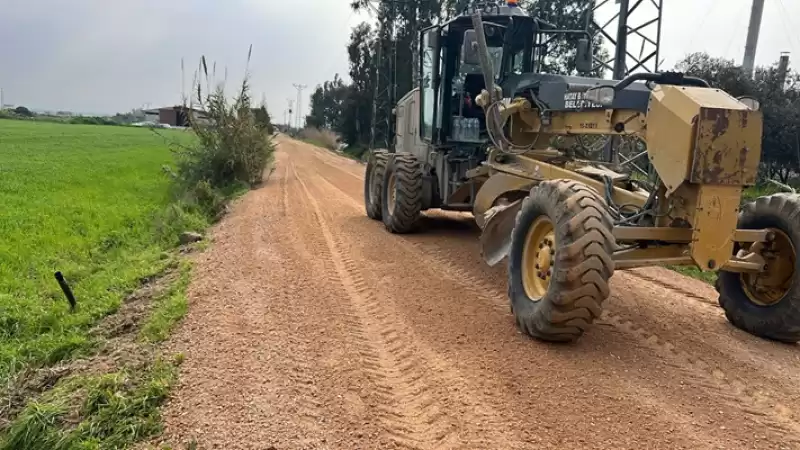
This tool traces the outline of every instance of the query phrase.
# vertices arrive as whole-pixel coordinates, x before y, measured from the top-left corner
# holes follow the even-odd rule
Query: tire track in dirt
[[[438,446],[454,443],[455,434],[447,418],[427,393],[428,387],[423,384],[424,373],[420,373],[419,363],[411,352],[400,343],[397,331],[393,329],[385,313],[380,309],[377,299],[369,293],[369,289],[354,269],[353,263],[342,250],[325,222],[318,204],[293,167],[295,177],[299,182],[313,208],[322,233],[328,246],[328,252],[321,256],[331,262],[336,274],[326,274],[329,281],[341,284],[347,294],[355,313],[353,328],[362,345],[361,354],[365,367],[376,386],[381,399],[377,412],[386,431],[395,442],[410,448],[422,448],[426,444],[432,443]]]
[[[474,362],[488,372],[478,377],[487,377],[501,384],[491,383],[484,387],[484,392],[495,392],[499,389],[504,392],[503,397],[498,396],[496,401],[505,402],[513,406],[511,411],[506,411],[517,420],[516,425],[527,431],[526,437],[540,443],[542,436],[552,439],[554,426],[559,431],[561,425],[554,425],[552,421],[545,419],[541,422],[537,419],[532,420],[537,424],[531,427],[531,417],[525,417],[525,410],[536,410],[540,394],[526,400],[520,398],[520,390],[531,389],[536,393],[543,385],[564,392],[566,404],[561,401],[562,397],[558,397],[545,401],[553,407],[557,408],[558,414],[572,414],[574,418],[581,417],[603,417],[602,409],[597,410],[599,404],[581,396],[591,392],[605,399],[607,390],[622,392],[639,393],[634,398],[627,395],[607,397],[617,404],[623,404],[634,411],[652,411],[643,425],[652,420],[669,421],[669,429],[676,431],[680,437],[675,441],[668,437],[673,445],[665,448],[709,448],[709,435],[697,434],[696,424],[690,412],[686,413],[680,409],[680,400],[664,402],[659,393],[651,390],[647,384],[636,378],[621,380],[615,377],[605,381],[612,384],[601,387],[597,383],[583,384],[588,375],[581,372],[587,368],[577,359],[563,359],[563,353],[556,348],[552,348],[553,358],[546,356],[550,349],[536,345],[532,348],[528,346],[527,341],[522,341],[512,335],[506,343],[507,331],[499,332],[503,337],[498,345],[505,347],[511,345],[521,352],[511,351],[522,361],[527,361],[532,365],[531,369],[523,369],[521,365],[513,364],[504,368],[492,366],[500,363],[496,359],[487,366],[483,357]],[[387,254],[385,260],[376,254],[366,259],[374,262],[383,261],[397,261],[416,260],[425,265],[415,270],[435,274],[443,286],[459,286],[452,292],[454,296],[465,295],[483,300],[488,299],[496,302],[486,301],[470,302],[471,305],[481,305],[476,308],[470,307],[464,311],[466,318],[476,313],[484,315],[487,310],[501,310],[502,314],[496,316],[509,318],[507,325],[511,324],[509,308],[504,294],[488,297],[496,286],[486,282],[484,277],[476,277],[452,262],[453,256],[452,252],[436,245],[415,244],[416,248],[405,244],[412,244],[414,238],[394,235],[387,235],[384,242],[390,247],[402,246],[399,252],[392,251],[391,255]],[[355,236],[362,236],[366,239],[376,233],[382,233],[373,221],[361,221],[355,222],[349,219],[355,216],[351,213],[342,210],[358,211],[363,214],[362,207],[353,198],[344,196],[336,184],[328,180],[326,175],[310,167],[313,172],[314,186],[319,195],[330,192],[337,192],[332,203],[326,203],[326,207],[335,215],[340,226],[346,226],[349,230],[343,233]],[[528,382],[522,380],[529,378],[531,374],[526,374],[526,370],[531,370],[539,364],[551,364],[555,363],[560,367],[553,372],[553,376],[563,376],[570,373],[566,386],[560,381],[556,384],[535,376]],[[574,435],[560,435],[560,441],[550,441],[552,446],[559,442],[561,448],[586,448],[583,440],[577,440]],[[458,355],[460,351],[467,351],[465,346],[463,350],[457,350],[466,342],[459,338],[453,339],[446,339],[457,347],[448,347],[441,350],[449,354]],[[478,351],[499,352],[498,348],[479,343],[474,349]],[[544,360],[531,359],[526,351],[536,351],[543,351]],[[656,438],[651,444],[656,444],[652,448],[662,448],[664,442]],[[618,442],[615,448],[642,448],[635,446],[625,446]],[[430,259],[429,254],[442,255],[446,258]],[[381,271],[392,271],[391,266],[375,269]],[[543,435],[537,431],[541,429],[551,430]],[[552,410],[539,412],[549,417]],[[467,288],[473,281],[477,286],[473,289]],[[446,302],[444,299],[430,300],[437,303]],[[498,320],[490,319],[496,325],[491,330],[496,330]],[[428,337],[436,339],[435,334],[425,333]],[[565,446],[564,438],[573,444]],[[504,352],[504,358],[510,357],[510,353]],[[457,319],[455,323],[462,321],[471,319]],[[607,371],[600,369],[600,376]],[[452,269],[443,271],[442,266]],[[580,412],[583,407],[588,407],[584,412]],[[403,315],[408,315],[410,311],[404,311]],[[514,386],[510,391],[506,390],[509,386]],[[649,442],[649,438],[639,437],[644,439]],[[467,365],[463,370],[469,370]],[[693,444],[687,445],[687,441]]]
[[[289,162],[288,158],[284,158],[284,174],[281,180],[281,196],[282,200],[281,205],[281,215],[285,217],[288,213],[289,206],[288,193],[288,188],[289,166],[290,162]]]
[[[672,291],[685,297],[713,307],[719,308],[720,307],[718,303],[708,299],[693,292],[656,277],[644,273],[637,269],[632,269],[619,272],[627,274],[631,276]]]
[[[437,250],[424,244],[410,240],[402,241],[406,246],[416,250],[417,254],[425,258],[452,281],[461,284],[463,288],[474,294],[480,299],[490,302],[496,310],[507,314],[510,313],[510,305],[506,298],[504,293],[500,295],[486,294],[497,289],[484,280],[478,278],[453,263],[451,258],[441,256]],[[354,211],[363,211],[363,205],[359,203],[348,194],[320,173],[319,178],[330,187],[340,192]]]
[[[699,385],[719,391],[721,397],[733,403],[741,405],[740,410],[750,416],[761,425],[784,435],[791,434],[792,444],[800,444],[800,426],[797,422],[795,413],[792,408],[780,402],[775,395],[756,388],[748,388],[747,381],[728,373],[709,361],[683,350],[673,342],[647,330],[636,323],[606,308],[600,318],[618,329],[634,337],[638,342],[655,351],[662,357],[670,359],[674,367],[703,378]],[[772,418],[776,423],[762,420],[767,417]]]
[[[207,253],[199,254],[189,293],[190,310],[169,346],[187,355],[181,369],[180,385],[172,394],[165,416],[167,431],[164,437],[172,440],[175,448],[182,447],[186,441],[196,440],[199,448],[253,448],[290,441],[302,448],[327,448],[325,441],[331,433],[322,406],[323,398],[332,391],[317,385],[323,377],[313,362],[319,358],[319,351],[307,322],[293,320],[292,311],[300,305],[278,285],[270,283],[270,279],[299,286],[303,285],[302,275],[287,267],[291,253],[281,243],[280,223],[282,198],[288,188],[285,180],[276,180],[270,185],[266,185],[244,197],[232,207],[231,215],[215,228],[213,246]],[[252,283],[262,278],[269,273],[267,282]],[[276,416],[283,417],[281,421],[269,420]]]
[[[304,182],[300,181],[311,203],[330,251],[325,256],[335,269],[335,273],[329,274],[329,280],[342,284],[351,300],[355,314],[351,318],[352,328],[363,344],[361,355],[368,372],[372,375],[383,405],[376,408],[389,436],[397,443],[412,448],[424,448],[433,443],[435,448],[470,445],[477,445],[482,449],[502,442],[503,448],[524,448],[519,440],[508,441],[508,432],[497,437],[497,431],[506,428],[496,413],[482,405],[483,413],[475,417],[474,412],[460,411],[456,417],[451,405],[447,406],[442,397],[436,398],[429,393],[433,390],[429,380],[444,377],[442,385],[450,386],[463,384],[463,380],[450,374],[452,369],[409,338],[409,329],[398,325],[398,317],[376,295],[360,274],[357,264],[346,250],[338,234],[332,233],[318,204]],[[475,432],[478,438],[470,440],[458,433],[458,423],[465,420],[471,424],[479,424],[480,429]]]
[[[668,358],[672,367],[702,379],[695,381],[701,387],[714,389],[719,392],[721,397],[734,404],[740,405],[739,409],[750,416],[756,422],[783,435],[791,435],[791,443],[800,445],[800,425],[792,408],[782,403],[773,395],[762,390],[747,387],[748,382],[726,372],[714,364],[698,356],[691,355],[674,343],[658,334],[650,332],[630,321],[625,319],[606,303],[601,320],[606,323],[633,337],[647,348],[657,351],[660,356]],[[505,293],[494,285],[474,276],[468,271],[453,263],[451,256],[441,256],[439,248],[406,239],[404,243],[437,267],[437,271],[473,294],[479,299],[491,302],[495,309],[510,315],[510,307]],[[706,305],[713,305],[704,298],[686,290],[640,272],[620,271],[620,275],[631,274],[637,278],[690,297]],[[364,206],[320,172],[318,178],[331,188],[339,191],[353,210],[360,212]],[[768,417],[774,419],[775,423],[763,420]]]
[[[356,162],[343,156],[335,154],[326,149],[322,149],[318,147],[309,145],[307,148],[309,148],[314,159],[328,167],[351,176],[359,180],[363,180],[365,167],[360,162],[358,166],[348,166],[348,168],[342,167],[341,164],[344,161],[350,162],[351,161]],[[350,168],[357,169],[357,172],[351,171]]]
[[[299,444],[323,448],[325,431],[321,425],[324,421],[323,403],[319,400],[323,396],[317,384],[319,366],[311,363],[319,358],[309,358],[309,355],[320,355],[312,344],[307,322],[296,322],[284,336],[291,351],[284,353],[284,365],[282,369],[290,383],[292,402],[288,410],[301,427],[304,435],[296,440]],[[282,158],[285,166],[282,179],[279,184],[280,198],[273,201],[280,204],[279,216],[286,218],[288,213],[289,195],[289,162],[288,158]],[[278,238],[276,231],[267,226],[267,221],[262,220],[257,222],[257,232],[252,240],[251,251],[255,251]],[[270,203],[263,201],[257,203],[259,217],[268,217]],[[270,267],[281,263],[273,253],[267,252],[259,258],[270,262]],[[253,272],[254,277],[259,276]],[[293,273],[290,278],[295,278]]]
[[[341,356],[335,364],[336,375],[333,382],[345,387],[345,393],[333,404],[325,405],[325,414],[347,424],[338,428],[348,430],[349,439],[353,439],[361,445],[367,441],[371,446],[384,447],[392,442],[383,435],[383,426],[375,417],[372,405],[386,403],[385,399],[375,400],[375,376],[365,373],[363,359],[365,340],[359,329],[358,319],[354,317],[351,301],[341,301],[347,293],[336,271],[329,244],[321,230],[322,226],[319,222],[316,202],[307,193],[307,188],[301,178],[293,161],[287,159],[287,173],[291,174],[293,187],[290,202],[291,207],[287,229],[295,231],[287,234],[286,239],[294,248],[299,257],[309,262],[313,268],[308,272],[324,289],[316,299],[321,302],[317,311],[313,311],[315,322],[334,327],[341,332],[336,342]],[[335,448],[359,448],[351,443],[337,439]],[[321,354],[317,361],[323,360],[327,357]],[[301,353],[298,357],[307,357]]]
[[[681,346],[652,332],[639,325],[637,321],[625,318],[623,314],[607,309],[604,313],[603,319],[617,328],[634,336],[648,347],[678,363],[679,367],[691,369],[701,374],[707,383],[712,383],[713,387],[722,391],[738,402],[755,407],[750,409],[745,408],[746,413],[758,416],[772,416],[782,425],[778,426],[770,424],[764,425],[781,432],[790,432],[794,434],[795,442],[800,444],[800,427],[797,422],[798,416],[794,409],[781,401],[775,394],[771,394],[756,386],[749,386],[749,381],[732,375],[710,360],[681,349]],[[680,295],[720,310],[719,304],[650,274],[641,273],[641,269],[632,269],[619,273],[623,277],[628,276],[674,292]]]

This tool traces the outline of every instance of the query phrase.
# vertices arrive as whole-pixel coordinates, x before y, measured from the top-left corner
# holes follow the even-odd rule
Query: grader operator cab
[[[415,231],[420,212],[430,209],[471,211],[481,231],[482,256],[490,266],[508,259],[508,294],[519,329],[534,337],[550,341],[572,341],[581,336],[601,313],[614,271],[654,265],[689,266],[718,273],[716,285],[720,304],[732,324],[755,335],[785,342],[800,342],[800,280],[796,253],[800,242],[800,195],[781,192],[741,205],[743,188],[755,184],[761,156],[762,117],[755,99],[733,97],[702,80],[677,73],[635,74],[619,81],[541,73],[549,35],[572,34],[579,38],[574,66],[583,74],[591,71],[590,37],[580,30],[558,30],[547,22],[528,16],[511,2],[488,11],[477,10],[421,32],[420,85],[397,103],[395,151],[373,150],[368,161],[364,188],[366,213],[394,234]],[[553,143],[590,137],[612,136],[638,143],[641,153],[628,158],[585,158],[563,145]],[[635,157],[647,155],[645,164],[634,164]]]

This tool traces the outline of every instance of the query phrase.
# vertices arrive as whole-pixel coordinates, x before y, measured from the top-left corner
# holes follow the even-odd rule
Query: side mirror
[[[585,74],[591,72],[593,68],[593,54],[591,42],[588,38],[584,37],[578,40],[577,45],[576,62],[575,60],[576,69],[580,72]]]
[[[480,61],[477,40],[475,30],[467,30],[464,34],[464,39],[461,51],[461,59],[463,64],[472,65],[480,65]]]
[[[751,110],[756,111],[760,110],[760,103],[755,97],[749,96],[743,96],[736,99],[742,103],[746,106]]]

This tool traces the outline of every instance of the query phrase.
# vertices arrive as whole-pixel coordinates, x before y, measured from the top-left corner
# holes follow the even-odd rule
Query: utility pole
[[[778,69],[778,78],[780,83],[780,87],[782,91],[785,89],[789,63],[789,52],[782,52],[780,57]]]
[[[640,72],[659,72],[662,61],[660,50],[664,0],[586,0],[587,27],[593,38],[601,36],[607,45],[613,46],[613,51],[609,58],[593,57],[595,70],[610,71],[613,79],[620,80],[633,73]],[[617,162],[622,139],[615,134],[606,141],[603,151],[603,160],[609,162]]]
[[[628,24],[629,6],[629,0],[619,0],[616,2],[620,4],[620,10],[618,20],[617,41],[615,47],[615,57],[613,69],[613,79],[620,80],[626,76],[627,72],[626,68],[627,52]]]
[[[747,75],[752,78],[753,76],[757,46],[765,3],[764,0],[753,0],[746,44],[744,57],[742,66]]]
[[[301,120],[302,106],[302,99],[301,94],[303,89],[307,88],[307,85],[299,84],[292,84],[297,90],[297,113],[295,117],[296,127],[299,130],[302,124]]]
[[[288,107],[288,118],[285,122],[288,129],[291,129],[292,127],[291,121],[292,117],[293,109],[293,104],[294,100],[292,99],[287,99]]]
[[[666,0],[614,0],[586,0],[588,28],[593,37],[602,36],[606,46],[613,46],[613,51],[608,60],[594,58],[594,69],[610,70],[614,79],[620,79],[634,72],[659,72],[662,61],[660,52],[663,4]]]

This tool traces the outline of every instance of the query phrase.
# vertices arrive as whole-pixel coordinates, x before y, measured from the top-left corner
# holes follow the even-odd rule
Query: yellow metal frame
[[[758,254],[733,255],[734,243],[764,242],[767,238],[768,230],[737,230],[738,210],[743,187],[754,184],[761,153],[762,116],[721,90],[695,87],[660,85],[653,88],[647,113],[630,110],[549,111],[543,115],[525,99],[516,99],[510,105],[500,108],[501,121],[510,120],[511,141],[530,149],[519,153],[506,153],[492,148],[481,174],[485,180],[476,196],[473,211],[481,228],[487,227],[484,215],[492,209],[491,220],[510,221],[519,205],[514,203],[507,213],[493,211],[499,199],[529,190],[541,181],[553,179],[569,179],[579,181],[601,193],[605,192],[605,182],[576,171],[583,162],[565,163],[560,152],[549,147],[550,138],[557,135],[616,135],[637,137],[647,143],[650,162],[658,172],[662,185],[659,191],[659,209],[654,227],[614,227],[614,234],[618,242],[644,245],[615,253],[614,259],[619,269],[653,265],[695,265],[705,271],[758,272],[764,270],[764,261]],[[615,185],[610,193],[615,204],[643,207],[650,192],[629,190],[627,186]],[[500,238],[493,239],[498,242],[485,242],[485,248],[497,250]],[[492,226],[491,230],[507,230],[508,226]]]

